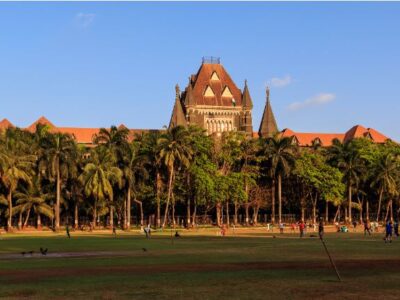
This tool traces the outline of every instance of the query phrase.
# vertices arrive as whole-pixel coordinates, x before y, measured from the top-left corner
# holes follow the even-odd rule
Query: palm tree
[[[126,210],[124,214],[125,218],[124,227],[130,230],[131,210],[131,192],[135,193],[134,194],[134,201],[140,205],[141,211],[141,219],[140,223],[143,228],[143,210],[142,201],[138,200],[136,196],[137,195],[136,188],[138,181],[142,178],[147,177],[146,162],[146,155],[140,155],[140,148],[141,146],[139,141],[132,141],[126,149],[123,156],[122,165],[122,169],[124,184],[126,191]]]
[[[352,223],[352,200],[353,188],[357,188],[360,180],[360,175],[364,168],[364,164],[359,152],[353,141],[349,141],[343,143],[337,139],[334,139],[332,145],[328,150],[328,154],[329,160],[333,165],[341,170],[344,176],[343,177],[347,185],[348,197],[348,222]]]
[[[274,181],[277,179],[278,187],[278,215],[279,223],[283,222],[282,221],[282,177],[288,176],[292,167],[294,163],[294,151],[297,150],[292,137],[279,137],[277,134],[273,137],[267,138],[263,147],[262,151],[265,157],[269,162],[270,169],[270,173]],[[273,212],[273,220],[275,216]],[[274,202],[273,205],[273,210],[274,212]],[[274,194],[272,197],[274,200]]]
[[[398,193],[398,189],[396,180],[399,174],[399,167],[398,162],[394,156],[390,153],[381,156],[376,164],[373,169],[372,174],[374,174],[374,179],[371,183],[371,187],[378,189],[379,196],[376,221],[378,222],[381,209],[381,205],[383,196],[385,192],[389,195],[394,195]]]
[[[22,213],[26,212],[26,216],[25,221],[23,226],[25,227],[27,224],[30,216],[30,212],[33,210],[37,217],[37,228],[41,228],[41,214],[52,219],[54,215],[52,207],[46,203],[46,199],[50,196],[47,194],[43,194],[42,188],[41,186],[39,177],[35,176],[33,179],[33,184],[26,187],[22,187],[21,190],[16,192],[14,196],[17,200],[15,203],[19,205],[15,207],[15,213],[19,212]]]
[[[76,144],[72,137],[68,134],[58,133],[48,133],[42,138],[41,145],[43,149],[43,153],[41,159],[39,169],[46,169],[50,179],[55,180],[56,184],[56,202],[54,210],[55,210],[55,230],[58,231],[60,227],[60,212],[61,190],[63,181],[67,179],[70,174],[76,171],[76,166],[75,162],[76,158]]]
[[[7,191],[8,213],[8,219],[7,226],[8,230],[12,230],[13,203],[12,202],[13,197],[13,193],[16,189],[19,183],[22,181],[28,184],[31,184],[31,179],[30,174],[34,165],[35,157],[31,155],[16,154],[12,149],[7,149],[3,147],[0,154],[0,164],[1,172],[0,170],[1,180]]]
[[[111,126],[110,129],[102,128],[98,131],[100,132],[94,136],[93,140],[95,144],[104,146],[108,149],[114,153],[118,166],[122,161],[124,152],[128,146],[129,129],[122,125],[118,127],[114,126]]]
[[[113,154],[105,148],[100,146],[91,152],[91,161],[84,166],[83,173],[78,177],[84,187],[84,192],[87,197],[93,197],[94,201],[93,210],[93,224],[96,228],[97,222],[97,212],[98,202],[108,200],[110,209],[110,226],[113,227],[113,212],[112,208],[113,194],[113,184],[117,183],[121,185],[122,172],[119,168],[115,166],[115,158]]]
[[[160,148],[160,152],[159,156],[162,162],[167,169],[168,175],[168,190],[167,201],[164,215],[164,219],[162,227],[164,227],[166,222],[168,211],[169,203],[170,203],[173,186],[173,183],[176,170],[182,166],[187,168],[189,166],[193,151],[189,144],[189,136],[188,132],[185,128],[181,126],[177,126],[170,129],[164,134],[160,138],[158,141],[158,144]],[[175,219],[172,219],[173,224]]]

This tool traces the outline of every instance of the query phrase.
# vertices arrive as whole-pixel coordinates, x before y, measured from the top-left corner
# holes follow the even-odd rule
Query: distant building
[[[252,117],[252,111],[253,105],[246,80],[244,86],[243,91],[239,89],[225,69],[220,63],[219,58],[203,58],[202,63],[197,73],[190,76],[188,84],[182,94],[176,85],[176,97],[169,127],[173,127],[179,125],[185,126],[190,125],[196,125],[206,130],[207,134],[218,134],[229,131],[240,131],[244,132],[249,136],[253,136]]]
[[[366,128],[360,125],[356,125],[344,133],[310,133],[296,132],[287,128],[279,131],[270,100],[270,90],[266,89],[266,102],[258,132],[253,132],[252,115],[253,103],[246,80],[243,89],[239,89],[221,63],[219,58],[203,58],[202,63],[197,73],[189,77],[189,82],[182,93],[177,85],[175,101],[170,121],[169,127],[196,125],[204,129],[208,135],[219,136],[222,132],[237,131],[245,133],[248,137],[259,138],[271,137],[277,134],[282,137],[292,137],[297,144],[302,147],[309,147],[317,144],[323,147],[331,146],[333,139],[338,139],[343,142],[356,138],[362,137],[367,138],[376,143],[383,143],[390,139],[373,128]],[[100,128],[58,127],[45,118],[41,117],[25,129],[31,132],[35,131],[37,124],[47,125],[51,132],[58,132],[71,134],[79,144],[83,144],[89,146],[93,146],[93,136],[99,132]],[[134,139],[134,135],[151,131],[159,131],[161,130],[129,129],[130,139]],[[0,131],[15,126],[5,118],[0,123]],[[122,123],[119,127],[125,127]]]

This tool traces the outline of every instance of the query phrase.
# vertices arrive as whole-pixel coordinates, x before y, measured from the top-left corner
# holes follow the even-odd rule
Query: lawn
[[[44,233],[31,235],[5,234],[0,235],[0,296],[9,299],[27,298],[32,299],[91,299],[279,299],[374,299],[378,298],[398,299],[400,292],[400,240],[396,240],[391,244],[385,244],[380,233],[367,238],[359,233],[330,233],[326,235],[326,243],[338,267],[342,279],[339,283],[319,238],[306,237],[301,239],[293,234],[268,234],[260,230],[239,231],[226,237],[217,236],[214,229],[195,232],[182,231],[182,237],[171,240],[168,232],[154,234],[151,239],[146,239],[139,233],[119,233],[115,238],[109,233],[87,234],[73,234],[70,240],[63,234]],[[39,247],[50,249],[46,256],[41,256]],[[33,255],[20,253],[34,251]]]

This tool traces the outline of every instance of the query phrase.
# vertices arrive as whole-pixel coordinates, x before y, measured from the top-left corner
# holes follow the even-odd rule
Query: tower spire
[[[175,97],[175,102],[170,122],[169,127],[183,126],[187,126],[186,120],[181,101],[180,96],[180,89],[178,84],[176,84],[175,89],[176,94]]]
[[[274,116],[270,102],[270,90],[268,86],[266,89],[266,102],[261,122],[259,130],[259,136],[263,138],[272,137],[278,130],[277,124]]]

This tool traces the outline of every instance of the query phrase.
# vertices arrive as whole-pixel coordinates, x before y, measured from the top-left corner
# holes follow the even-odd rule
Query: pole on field
[[[339,281],[341,282],[342,281],[340,275],[336,266],[330,254],[322,237],[321,235],[320,238],[320,239],[323,245],[328,256],[332,266],[333,267],[335,271]]]

